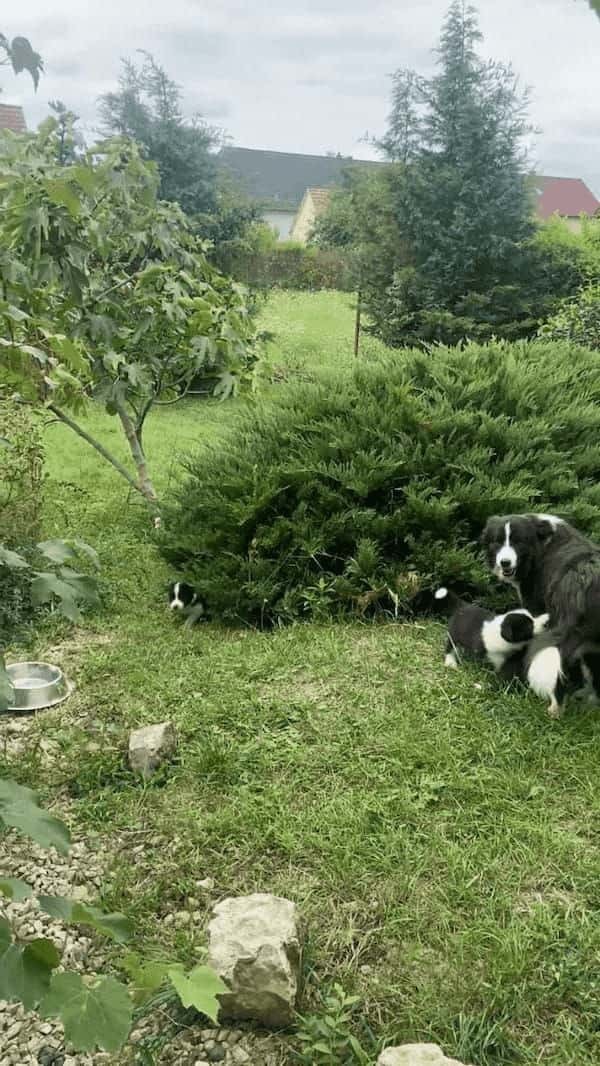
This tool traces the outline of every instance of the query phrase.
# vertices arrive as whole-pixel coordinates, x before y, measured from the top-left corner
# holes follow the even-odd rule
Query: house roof
[[[26,125],[22,107],[15,105],[7,105],[0,102],[0,129],[8,129],[16,133],[21,133],[26,131]]]
[[[297,209],[308,187],[322,189],[341,184],[345,170],[350,166],[375,167],[382,165],[377,162],[354,159],[350,157],[309,155],[297,153],[287,153],[228,146],[223,148],[219,154],[220,161],[240,183],[249,197],[276,206]]]
[[[544,176],[536,176],[533,181],[538,194],[537,213],[542,218],[548,218],[556,213],[566,217],[577,217],[582,214],[593,215],[600,209],[600,202],[581,179]]]

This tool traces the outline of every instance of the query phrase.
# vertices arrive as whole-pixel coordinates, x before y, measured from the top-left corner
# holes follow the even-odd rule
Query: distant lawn
[[[37,651],[62,663],[78,687],[65,709],[40,715],[35,728],[60,744],[60,757],[48,772],[35,751],[8,766],[16,777],[70,800],[75,829],[94,829],[124,845],[103,903],[132,914],[141,952],[174,952],[185,962],[194,958],[203,934],[162,924],[163,916],[190,906],[208,916],[209,902],[194,882],[213,876],[218,896],[266,889],[296,899],[308,924],[306,1003],[318,1008],[317,991],[337,982],[361,997],[361,1010],[377,1039],[432,1040],[472,1066],[542,1062],[547,1066],[596,1066],[600,1059],[600,726],[596,712],[574,709],[559,723],[549,721],[540,702],[514,691],[506,694],[488,672],[471,668],[451,674],[442,667],[442,627],[404,624],[298,625],[270,634],[205,625],[188,634],[166,614],[163,585],[169,575],[157,555],[145,513],[116,475],[69,432],[54,424],[47,429],[49,476],[46,534],[84,536],[101,552],[108,609],[76,630],[53,626],[39,641]],[[352,363],[353,299],[340,294],[294,295],[281,293],[264,309],[263,322],[278,335],[269,355],[270,365],[313,372],[324,365],[343,373]],[[232,408],[190,403],[156,413],[147,428],[147,447],[161,492],[178,476],[178,455],[218,432]],[[175,721],[182,741],[178,763],[144,789],[134,782],[122,763],[128,728],[168,717]],[[98,412],[89,421],[112,434],[111,445],[124,455],[116,424]],[[140,844],[144,848],[133,863],[129,849]],[[369,340],[366,358],[377,349]]]

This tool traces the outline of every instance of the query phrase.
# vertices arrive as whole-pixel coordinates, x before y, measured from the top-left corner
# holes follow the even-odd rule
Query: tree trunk
[[[49,404],[48,409],[54,413],[59,420],[70,428],[100,454],[104,459],[110,463],[113,467],[136,491],[141,492],[139,487],[135,480],[124,466],[98,441],[89,434],[63,411],[53,404]]]
[[[361,327],[362,295],[359,287],[357,294],[356,315],[355,320],[354,343],[354,355],[356,359],[359,353],[360,337]]]
[[[134,423],[128,413],[123,407],[119,406],[117,410],[124,432],[128,442],[132,457],[138,473],[138,490],[144,497],[156,515],[158,512],[158,501],[149,473],[146,458],[137,435]]]

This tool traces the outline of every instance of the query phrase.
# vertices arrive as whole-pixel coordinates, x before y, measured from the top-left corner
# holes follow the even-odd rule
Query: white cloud
[[[2,69],[3,100],[23,103],[30,125],[45,116],[47,99],[60,98],[81,115],[87,129],[93,129],[97,120],[96,98],[116,85],[121,56],[132,56],[138,48],[150,50],[183,87],[187,113],[204,112],[211,121],[225,126],[234,142],[247,146],[313,152],[331,149],[355,155],[373,154],[359,140],[367,129],[373,135],[383,132],[389,97],[389,75],[398,65],[429,71],[447,0],[310,0],[219,0],[105,0],[97,6],[77,0],[53,0],[51,15],[46,0],[23,0],[0,19],[0,29],[9,35],[25,34],[45,59],[46,71],[37,96],[23,74],[17,80]],[[596,100],[600,99],[600,22],[582,0],[483,0],[479,5],[486,55],[512,63],[523,83],[532,86],[532,121],[543,131],[535,146],[536,163],[541,170],[586,178],[600,195],[600,157],[597,152],[600,129]]]

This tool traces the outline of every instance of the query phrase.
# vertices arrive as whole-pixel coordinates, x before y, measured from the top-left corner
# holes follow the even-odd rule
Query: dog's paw
[[[550,703],[547,709],[547,714],[551,719],[556,720],[560,719],[562,715],[562,708],[554,698]]]
[[[444,667],[452,669],[458,669],[459,665],[454,653],[450,652],[445,656],[444,663]]]
[[[538,635],[546,630],[549,623],[550,617],[549,613],[545,613],[534,618],[534,635]]]

